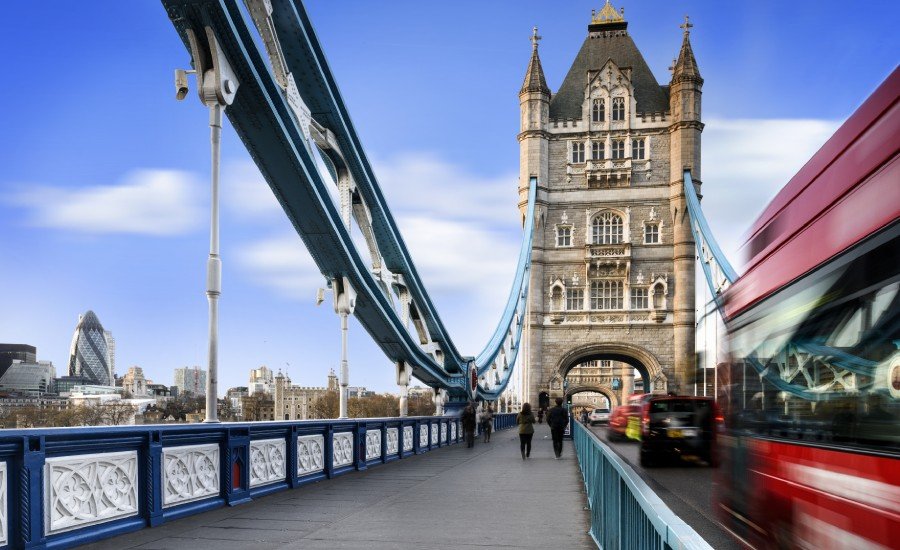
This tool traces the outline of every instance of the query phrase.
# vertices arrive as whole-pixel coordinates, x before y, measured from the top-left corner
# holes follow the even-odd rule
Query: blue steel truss
[[[452,341],[423,284],[379,186],[302,2],[297,0],[267,3],[263,0],[246,0],[246,11],[237,0],[162,0],[168,15],[190,53],[189,30],[196,36],[214,35],[217,46],[231,64],[240,86],[233,103],[224,111],[327,281],[346,279],[357,293],[354,315],[392,362],[409,365],[418,379],[457,398],[466,397],[470,366],[474,362],[479,378],[476,396],[490,400],[497,399],[510,380],[520,343],[527,299],[537,179],[531,179],[522,246],[510,295],[501,319],[484,349],[475,358],[462,355]],[[350,211],[370,243],[371,266],[357,250],[350,236]],[[335,205],[326,186],[332,178],[341,187],[342,206]],[[314,147],[325,160],[330,178],[325,179],[318,169]]]
[[[720,313],[724,316],[722,308],[722,293],[738,278],[738,274],[733,268],[716,241],[703,213],[689,170],[685,170],[683,176],[683,182],[692,233],[696,244],[699,260],[712,296]]]

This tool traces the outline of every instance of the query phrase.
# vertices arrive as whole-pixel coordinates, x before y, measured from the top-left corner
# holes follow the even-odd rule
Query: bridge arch
[[[575,367],[582,363],[593,360],[609,360],[623,362],[633,366],[641,375],[644,386],[644,391],[648,393],[655,392],[665,393],[667,389],[667,378],[657,357],[650,351],[640,346],[624,342],[590,343],[574,348],[562,356],[558,361],[554,369],[554,377],[564,380],[568,373]]]
[[[620,401],[616,391],[614,391],[609,385],[580,385],[566,389],[564,396],[566,400],[576,394],[586,392],[594,392],[599,393],[608,399],[611,410],[620,404]]]

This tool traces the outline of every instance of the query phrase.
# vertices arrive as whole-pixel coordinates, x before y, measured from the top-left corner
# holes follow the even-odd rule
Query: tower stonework
[[[539,56],[537,29],[533,29],[531,57],[519,95],[521,114],[519,204],[524,216],[529,178],[538,177],[535,228],[522,379],[525,400],[537,404],[577,390],[602,392],[612,403],[622,402],[633,389],[630,368],[608,369],[609,374],[593,378],[590,387],[579,382],[577,389],[565,382],[569,370],[588,361],[616,361],[632,365],[640,373],[644,392],[688,391],[694,375],[694,300],[695,254],[683,189],[683,169],[690,169],[699,194],[700,180],[700,101],[702,82],[689,40],[690,23],[685,22],[683,41],[669,84],[661,87],[628,33],[623,12],[618,12],[608,3],[591,17],[588,35],[558,91],[553,95],[546,83]]]

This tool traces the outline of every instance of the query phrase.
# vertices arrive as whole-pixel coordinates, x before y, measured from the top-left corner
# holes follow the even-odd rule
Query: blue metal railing
[[[164,425],[0,430],[0,512],[0,548],[67,548],[228,505],[237,505],[270,493],[321,481],[352,471],[359,471],[462,441],[464,436],[458,418],[445,416],[316,421]],[[499,430],[515,424],[515,414],[496,414],[494,427]]]
[[[710,545],[672,511],[663,502],[636,473],[592,432],[579,423],[574,423],[574,442],[579,463],[583,476],[589,503],[591,520],[590,534],[599,547],[606,550],[625,548],[652,549],[712,549]]]

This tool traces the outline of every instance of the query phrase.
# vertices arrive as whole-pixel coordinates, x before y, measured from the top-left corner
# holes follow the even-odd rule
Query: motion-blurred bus
[[[746,245],[748,263],[744,275],[725,292],[723,309],[728,329],[729,363],[719,367],[720,404],[726,416],[727,435],[722,438],[722,460],[716,490],[716,504],[724,526],[751,546],[763,548],[900,548],[900,291],[900,68],[881,85],[776,196],[752,227]]]

